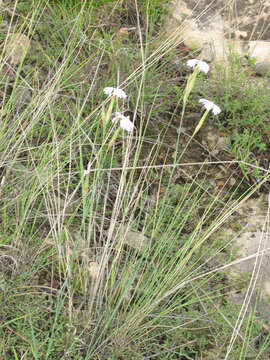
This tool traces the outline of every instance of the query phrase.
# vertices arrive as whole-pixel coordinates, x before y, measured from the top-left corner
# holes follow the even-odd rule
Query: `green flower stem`
[[[177,158],[177,150],[179,146],[181,131],[182,125],[186,107],[187,101],[190,94],[194,86],[196,78],[199,72],[199,70],[195,68],[193,73],[190,75],[189,75],[184,93],[183,101],[183,105],[181,115],[180,122],[176,144],[176,149],[174,159],[174,164],[176,167],[177,160],[180,161]],[[181,158],[183,154],[182,152],[181,156]]]
[[[199,72],[198,68],[197,70],[196,68],[193,73],[190,75],[189,75],[187,83],[184,94],[183,101],[183,107],[185,107],[189,96],[194,86],[196,78]]]
[[[193,136],[192,134],[192,139],[198,131],[199,131],[203,124],[205,120],[207,115],[208,115],[209,111],[208,109],[203,115],[194,131]]]
[[[108,125],[110,121],[112,112],[114,107],[115,101],[115,96],[113,96],[110,103],[107,111],[105,113],[105,109],[104,106],[102,107],[101,114],[102,119],[103,123],[103,139],[105,136],[107,131]]]
[[[113,136],[108,145],[108,149],[110,149],[114,143],[115,143],[118,136],[120,132],[121,128],[119,127],[118,127],[115,132]]]
[[[180,157],[176,159],[178,163],[180,161],[182,157],[189,145],[192,140],[203,124],[205,120],[207,115],[209,112],[209,110],[207,110],[203,115],[198,124],[193,133],[189,139],[181,153]]]

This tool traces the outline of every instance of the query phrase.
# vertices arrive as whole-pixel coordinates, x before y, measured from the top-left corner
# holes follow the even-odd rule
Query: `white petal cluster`
[[[192,59],[187,61],[187,66],[192,68],[197,67],[199,70],[205,72],[203,73],[207,73],[209,70],[209,65],[205,62],[200,60],[194,59]]]
[[[116,112],[114,118],[112,119],[112,123],[114,123],[118,120],[120,120],[120,126],[122,129],[127,131],[130,132],[134,129],[134,125],[130,120],[129,116],[125,116],[118,112]]]
[[[105,87],[104,90],[103,90],[106,95],[109,96],[113,95],[120,99],[124,99],[128,96],[127,95],[123,90],[119,88],[109,87]]]
[[[202,99],[199,100],[199,103],[202,103],[204,105],[205,109],[209,111],[212,110],[212,113],[215,115],[219,114],[221,111],[221,109],[216,105],[212,102],[208,100],[202,98]]]
[[[91,163],[89,162],[88,161],[87,168],[84,172],[84,176],[88,176],[90,174],[91,170]]]

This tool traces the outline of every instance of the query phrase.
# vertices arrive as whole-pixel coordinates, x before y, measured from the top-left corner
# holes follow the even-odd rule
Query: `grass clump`
[[[211,166],[206,159],[192,165],[193,174],[180,165],[189,155],[198,133],[212,114],[213,107],[204,102],[201,118],[186,131],[185,116],[193,106],[190,101],[197,78],[208,76],[194,66],[180,88],[170,77],[171,64],[168,44],[157,50],[149,42],[157,32],[158,13],[147,13],[143,19],[140,7],[115,9],[125,15],[127,31],[120,22],[113,28],[110,23],[104,25],[94,21],[103,15],[84,4],[78,8],[74,18],[66,8],[38,2],[25,18],[25,8],[14,8],[14,15],[7,18],[6,36],[19,32],[31,39],[31,49],[12,65],[4,49],[1,64],[2,101],[0,142],[1,146],[1,264],[1,336],[0,355],[6,359],[18,358],[51,359],[111,359],[156,357],[160,359],[191,358],[213,356],[236,358],[247,356],[268,356],[268,336],[262,336],[260,349],[252,340],[260,333],[262,326],[251,310],[249,318],[244,318],[237,337],[231,338],[234,320],[242,310],[228,304],[227,294],[234,289],[225,272],[233,259],[225,262],[229,244],[220,241],[215,232],[230,217],[237,205],[257,191],[262,183],[255,183],[246,193],[239,195],[236,190],[224,197],[221,190],[213,190],[206,175]],[[167,75],[160,63],[164,60]],[[171,104],[167,97],[173,93]],[[111,20],[118,21],[112,13]],[[215,263],[214,258],[224,261]]]

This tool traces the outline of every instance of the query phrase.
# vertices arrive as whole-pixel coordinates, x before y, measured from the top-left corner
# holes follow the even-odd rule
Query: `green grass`
[[[228,294],[246,288],[247,280],[231,281],[225,273],[237,256],[231,254],[230,239],[223,239],[218,232],[224,224],[233,220],[238,203],[252,196],[268,180],[266,171],[251,185],[239,189],[246,179],[238,167],[239,186],[224,193],[211,187],[206,173],[214,168],[198,149],[196,123],[185,124],[185,115],[193,111],[202,111],[196,100],[196,82],[205,82],[205,75],[193,73],[195,88],[187,89],[187,71],[173,64],[172,57],[179,54],[177,48],[172,48],[169,40],[157,49],[155,42],[160,36],[161,7],[148,6],[139,2],[138,8],[110,2],[105,20],[103,10],[86,4],[77,7],[76,18],[68,7],[50,2],[19,3],[14,16],[6,15],[5,39],[11,33],[22,32],[32,40],[31,48],[19,63],[10,67],[7,53],[3,49],[0,80],[2,88],[0,143],[1,148],[0,177],[1,182],[0,313],[0,357],[7,359],[176,359],[223,358],[229,353],[230,359],[269,358],[269,336],[262,334],[263,322],[257,319],[253,309],[244,317],[237,337],[231,335],[244,311],[228,302]],[[265,118],[259,116],[262,106],[266,109],[266,101],[257,96],[256,88],[248,87],[244,99],[230,97],[228,84],[222,83],[223,96],[209,92],[209,98],[218,103],[224,112],[231,111],[226,128],[251,126],[256,119],[264,130]],[[118,122],[112,124],[111,119],[117,110],[130,118],[136,127],[131,133],[121,130]],[[127,99],[108,99],[102,91],[107,86],[120,86],[128,95]],[[188,167],[179,166],[179,162],[192,162],[201,158],[191,174]],[[120,18],[131,28],[129,35],[118,33],[122,25]],[[255,146],[241,140],[242,148],[247,152]],[[245,123],[252,107],[254,113],[249,125]],[[209,113],[203,122],[217,119]],[[260,347],[253,341],[260,335]],[[236,113],[244,121],[240,126]],[[184,79],[180,85],[176,75]],[[232,338],[233,348],[228,347]],[[244,157],[246,164],[251,159]]]

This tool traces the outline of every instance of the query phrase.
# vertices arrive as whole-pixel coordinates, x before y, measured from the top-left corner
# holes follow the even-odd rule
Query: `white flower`
[[[114,89],[113,87],[105,87],[103,91],[107,96],[109,96],[113,93]]]
[[[192,59],[187,61],[187,66],[193,68],[194,68],[196,65],[199,70],[205,72],[203,73],[207,73],[209,70],[209,65],[205,62],[200,60],[194,59]]]
[[[220,113],[221,111],[221,109],[216,105],[212,102],[208,100],[202,98],[202,99],[199,100],[199,103],[202,103],[204,105],[205,109],[209,111],[212,110],[213,114],[216,115]]]
[[[125,99],[127,96],[127,95],[123,90],[119,88],[109,87],[105,87],[104,90],[103,90],[106,95],[109,96],[113,95],[121,99]]]
[[[134,129],[134,125],[130,120],[129,116],[125,116],[118,112],[117,113],[116,111],[115,116],[112,120],[112,124],[113,123],[119,119],[120,119],[120,126],[122,129],[127,131],[130,132]]]
[[[112,124],[113,123],[120,118],[124,116],[119,112],[115,112],[115,116],[112,120]]]
[[[129,117],[125,117],[123,118],[122,118],[120,122],[120,126],[122,129],[127,131],[130,132],[134,129],[134,125],[129,119]]]
[[[87,168],[84,172],[84,176],[88,176],[90,174],[91,170],[91,164],[92,163],[88,162]]]
[[[119,88],[115,88],[114,91],[114,95],[121,99],[125,99],[127,96],[127,95],[123,90]]]

